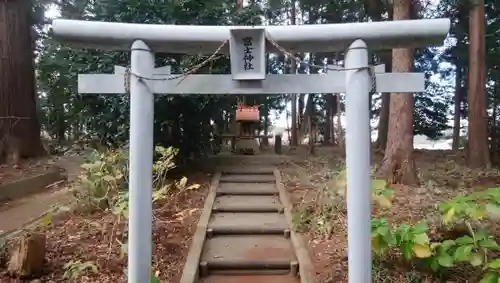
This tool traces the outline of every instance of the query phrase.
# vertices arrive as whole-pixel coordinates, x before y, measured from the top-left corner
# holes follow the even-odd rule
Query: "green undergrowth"
[[[398,274],[398,282],[443,282],[451,278],[466,278],[469,282],[500,283],[500,246],[497,241],[494,227],[494,223],[500,219],[500,188],[493,188],[454,198],[437,205],[434,213],[438,215],[438,221],[429,216],[414,224],[403,223],[399,224],[391,223],[389,215],[394,197],[394,192],[388,189],[384,180],[372,179],[372,203],[382,211],[377,214],[381,216],[371,219],[372,241],[372,250],[374,257],[374,266],[373,277],[376,282],[391,282],[389,272],[378,263],[387,261],[394,265],[405,266],[406,274]],[[338,225],[337,217],[345,217],[345,191],[346,183],[345,170],[340,170],[322,189],[321,196],[313,202],[299,207],[293,217],[294,226],[297,231],[329,236],[334,225]],[[385,276],[383,280],[377,280]]]
[[[338,214],[343,214],[345,211],[346,177],[346,171],[344,170],[336,173],[330,181],[326,182],[324,187],[319,188],[319,192],[313,202],[304,205],[298,208],[298,212],[293,215],[293,223],[295,227],[299,232],[314,231],[321,233],[326,233],[333,229],[331,220]],[[372,201],[383,208],[390,208],[394,197],[394,192],[386,187],[385,181],[376,179],[372,181],[371,191],[372,189]]]
[[[95,151],[90,157],[87,163],[82,165],[83,172],[79,177],[74,193],[77,200],[77,206],[80,211],[91,213],[97,210],[113,216],[114,223],[111,231],[107,231],[106,225],[100,225],[97,220],[91,222],[94,227],[103,229],[103,233],[109,233],[108,241],[110,249],[118,248],[120,252],[120,257],[124,258],[127,254],[128,247],[127,243],[128,235],[127,219],[129,212],[129,193],[128,189],[129,179],[128,151],[122,149],[101,152]],[[155,160],[153,166],[153,188],[152,201],[153,205],[162,202],[167,201],[172,194],[200,188],[199,184],[188,185],[188,177],[183,177],[178,180],[171,180],[168,176],[169,171],[176,167],[174,160],[178,152],[175,148],[155,147]],[[72,282],[77,282],[83,274],[98,273],[98,265],[94,262],[81,260],[76,258],[64,264],[64,278]],[[44,225],[52,225],[52,214],[42,221]],[[159,282],[157,276],[153,274],[151,282]]]

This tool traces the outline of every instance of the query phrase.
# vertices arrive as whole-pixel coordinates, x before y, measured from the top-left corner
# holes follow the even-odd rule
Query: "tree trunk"
[[[468,141],[468,164],[472,168],[490,167],[490,162],[487,135],[487,121],[486,104],[485,85],[486,81],[485,58],[485,15],[484,0],[477,0],[470,11],[469,26],[469,81],[468,102],[469,106]]]
[[[313,111],[312,107],[314,106],[309,103],[309,100],[311,96],[309,96],[307,100],[307,104],[305,106],[304,114],[302,118],[303,120],[303,122],[298,129],[298,136],[300,140],[304,139],[306,132],[307,130],[308,132],[308,123],[306,123],[311,116]]]
[[[236,140],[237,142],[236,136],[240,136],[241,135],[241,131],[239,125],[236,121],[236,112],[232,110],[231,111],[231,120],[230,125],[231,129],[231,133],[233,133],[233,135],[231,139],[231,152],[236,152]]]
[[[314,149],[315,142],[313,125],[314,111],[314,99],[313,94],[309,94],[307,101],[310,111],[308,118],[309,138],[309,144],[310,154],[314,154],[315,152],[315,147]]]
[[[28,1],[17,0],[15,1],[0,1],[0,109],[0,158],[3,155],[16,154],[21,157],[36,157],[45,153],[40,136],[40,125],[37,117],[36,100],[36,91],[35,82],[33,44],[31,29],[31,8]],[[4,141],[11,138],[18,141],[15,148],[10,147],[6,149],[2,145]]]
[[[46,235],[39,233],[32,233],[30,234],[22,235],[12,252],[8,267],[8,272],[10,276],[22,279],[33,278],[42,275],[43,271],[44,261],[46,253]]]
[[[326,109],[325,118],[324,138],[323,145],[327,145],[331,144],[331,140],[332,122],[332,102],[333,96],[330,94],[326,94],[325,97],[325,111]]]
[[[61,103],[58,101],[54,108],[56,115],[56,131],[55,131],[58,142],[61,143],[65,141],[66,139],[67,126],[66,119],[65,115],[66,116],[63,103]]]
[[[388,139],[384,158],[378,170],[377,174],[386,178],[389,183],[399,183],[407,185],[417,185],[418,182],[413,155],[413,94],[401,93],[392,94],[390,101],[390,109]],[[393,49],[393,72],[407,72],[411,71],[413,63],[413,51],[410,49]],[[404,20],[410,18],[412,0],[403,0],[401,1],[396,1],[393,8],[394,20]]]
[[[292,93],[291,98],[291,127],[290,125],[291,131],[291,145],[293,146],[297,146],[298,144],[298,139],[297,120],[297,104],[296,106],[297,100],[297,95]]]
[[[300,129],[301,129],[304,122],[304,117],[305,113],[305,94],[300,94],[298,100],[298,117],[297,128]],[[301,132],[298,133],[299,136],[303,136],[303,133]]]
[[[377,136],[376,147],[379,150],[385,150],[387,145],[387,141],[389,122],[389,117],[390,99],[391,101],[390,93],[382,93],[381,100],[381,105],[379,117],[378,134]],[[392,54],[388,53],[382,57],[383,62],[386,66],[386,72],[388,73],[392,72]]]
[[[336,99],[336,95],[332,94],[331,95],[331,106],[330,104],[331,111],[331,115],[330,119],[331,123],[331,138],[332,144],[336,144],[336,137],[337,139],[335,132],[335,124],[334,120],[336,113],[336,104],[337,106]]]
[[[264,108],[265,113],[264,120],[264,136],[266,136],[262,139],[262,143],[264,146],[268,146],[269,145],[268,134],[269,114],[269,110],[267,101],[267,97],[266,96],[266,101],[264,105],[265,109]]]
[[[285,109],[286,115],[286,131],[288,139],[289,146],[290,145],[292,145],[291,132],[291,127],[289,123],[290,119],[289,120],[290,112],[286,110]],[[287,98],[286,101],[288,100]]]
[[[223,144],[223,140],[222,135],[224,132],[225,124],[224,119],[223,112],[224,111],[220,110],[215,114],[214,121],[214,126],[213,130],[214,136],[214,140],[215,146],[214,145],[215,152],[213,153],[217,154],[219,153],[221,149]]]
[[[379,120],[377,140],[375,144],[376,149],[380,150],[384,150],[387,145],[387,139],[389,123],[390,93],[382,93]],[[382,1],[378,0],[369,0],[364,2],[365,9],[373,21],[382,21],[383,5]],[[384,54],[381,59],[384,64],[386,64],[386,72],[388,73],[392,72],[392,58],[391,54],[387,52],[387,55]],[[393,16],[389,9],[389,20],[392,20]]]
[[[460,131],[461,109],[462,95],[463,91],[462,86],[462,72],[463,70],[460,62],[457,57],[456,62],[456,77],[455,86],[454,109],[454,122],[452,138],[452,151],[458,151],[460,146]]]
[[[307,105],[305,105],[305,109],[300,113],[302,122],[300,126],[298,135],[300,140],[304,139],[307,130],[309,133],[309,139],[312,140],[311,132],[312,134],[313,129],[311,129],[312,121],[314,114],[314,95],[309,93],[307,100]],[[314,65],[319,65],[321,62],[316,62],[317,57],[314,53],[310,53],[310,61]],[[309,71],[310,74],[316,74],[320,71],[316,68],[310,66]],[[302,101],[302,106],[304,109],[304,101]],[[316,20],[314,18],[313,22]],[[305,100],[305,94],[304,97]]]
[[[339,147],[343,153],[345,150],[345,137],[341,121],[341,107],[340,94],[336,94],[335,97],[336,114],[337,122],[337,133],[336,135]]]
[[[388,129],[389,125],[390,99],[390,93],[383,93],[381,97],[381,105],[379,118],[378,133],[377,137],[376,148],[380,150],[384,150],[386,148],[387,144]]]
[[[297,146],[298,144],[297,121],[297,94],[292,94],[291,101],[291,145],[293,146]],[[295,5],[296,1],[294,0],[292,1],[291,2],[291,24],[294,25],[296,24],[296,9]],[[294,58],[290,58],[291,60],[291,64],[290,73],[292,74],[296,74],[297,68],[297,63]]]
[[[497,130],[497,120],[498,112],[497,114],[498,105],[498,101],[497,97],[498,91],[498,86],[495,86],[495,97],[493,103],[492,109],[493,109],[492,113],[490,129],[490,133],[489,135],[491,140],[490,141],[490,155],[491,161],[493,164],[497,164],[498,160],[498,144],[497,135],[498,137]]]

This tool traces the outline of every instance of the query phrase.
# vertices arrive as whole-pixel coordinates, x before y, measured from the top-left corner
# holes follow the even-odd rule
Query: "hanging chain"
[[[130,83],[131,73],[130,66],[127,66],[124,75],[124,83],[125,95],[129,96],[130,94]]]
[[[130,79],[132,75],[137,78],[142,80],[155,81],[168,81],[177,79],[182,78],[178,83],[178,85],[183,82],[186,77],[194,73],[204,66],[211,62],[221,58],[223,55],[218,54],[223,47],[230,41],[226,40],[215,50],[215,52],[202,62],[190,67],[184,72],[178,75],[166,74],[158,74],[162,77],[146,77],[136,74],[131,71],[130,67],[127,67],[124,76],[125,91],[128,95],[130,91]]]
[[[371,83],[370,94],[373,94],[377,92],[376,78],[375,67],[376,66],[371,65],[369,69],[369,74],[371,79]]]
[[[371,86],[370,93],[376,93],[376,80],[374,66],[370,65],[366,67],[354,68],[346,68],[338,69],[330,68],[324,65],[317,65],[307,62],[299,57],[295,55],[281,46],[271,37],[269,33],[266,33],[266,37],[269,42],[282,53],[286,55],[299,64],[302,64],[310,67],[311,68],[316,68],[325,71],[347,71],[351,70],[356,71],[368,70],[369,74],[371,78]],[[366,48],[350,48],[353,49],[368,49]]]
[[[130,94],[130,79],[132,75],[140,79],[144,80],[163,81],[174,80],[182,78],[178,83],[179,84],[183,82],[186,77],[194,73],[207,64],[220,58],[224,55],[218,55],[219,51],[229,42],[226,39],[215,51],[215,52],[202,62],[191,67],[181,74],[174,76],[170,74],[159,74],[166,77],[144,77],[130,71],[130,67],[127,67],[124,74],[124,80],[125,94]],[[328,66],[311,64],[295,55],[281,46],[266,32],[266,37],[269,42],[282,53],[295,61],[299,64],[302,64],[314,68],[320,69],[324,71],[350,71],[348,70],[360,71],[367,70],[371,78],[371,86],[370,93],[376,93],[376,78],[374,66],[370,65],[366,67],[354,68],[345,68],[339,69],[329,68]],[[239,104],[240,100],[237,95],[237,101]]]

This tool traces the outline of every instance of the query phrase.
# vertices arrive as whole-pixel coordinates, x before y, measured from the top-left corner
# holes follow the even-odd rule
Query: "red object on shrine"
[[[255,121],[260,121],[260,114],[259,107],[258,105],[254,106],[251,106],[243,104],[238,104],[236,111],[236,121],[248,121],[246,122]]]

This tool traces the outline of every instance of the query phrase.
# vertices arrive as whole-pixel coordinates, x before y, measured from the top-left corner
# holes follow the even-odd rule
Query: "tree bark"
[[[291,99],[291,134],[291,145],[293,146],[297,146],[298,144],[297,120],[297,94],[292,94]],[[296,24],[296,9],[295,5],[296,1],[294,0],[291,4],[291,24],[294,25]],[[297,64],[295,60],[295,58],[291,58],[291,66],[290,73],[292,74],[296,74]]]
[[[325,118],[324,138],[323,145],[327,145],[331,144],[331,140],[332,122],[332,102],[333,96],[330,94],[326,94],[325,97],[325,111],[326,109]]]
[[[376,144],[376,148],[380,150],[386,149],[387,143],[388,131],[389,123],[390,93],[382,93],[381,101],[381,105],[379,119],[378,132]]]
[[[66,119],[65,115],[66,116],[63,103],[60,103],[59,101],[53,104],[56,115],[55,115],[56,122],[55,120],[56,127],[55,131],[56,137],[59,143],[65,142],[66,138],[67,126]]]
[[[301,129],[304,122],[305,108],[305,94],[300,94],[298,98],[298,117],[297,128],[300,129]],[[298,133],[299,136],[303,136],[303,133],[301,132]]]
[[[469,75],[468,77],[469,81],[468,102],[469,106],[468,127],[468,161],[469,167],[473,168],[490,167],[489,151],[487,137],[487,119],[486,106],[485,85],[486,81],[485,58],[485,15],[484,0],[477,0],[470,11],[469,23]]]
[[[379,120],[377,140],[375,146],[378,150],[382,150],[386,148],[387,144],[387,140],[389,123],[390,93],[382,93]],[[382,15],[384,12],[383,5],[382,1],[378,0],[368,0],[364,2],[366,11],[373,21],[382,21]],[[392,57],[390,53],[386,53],[388,54],[382,56],[382,62],[386,64],[386,72],[388,73],[392,72]],[[389,15],[388,20],[392,20],[393,15],[389,9]]]
[[[214,152],[215,154],[219,153],[222,147],[223,141],[222,134],[224,133],[225,123],[224,124],[223,110],[219,110],[215,115],[214,120],[214,128],[213,126],[214,140],[215,145],[214,147],[215,151]]]
[[[380,150],[384,150],[387,146],[387,142],[389,122],[389,117],[390,99],[391,101],[390,93],[382,93],[381,101],[381,105],[379,117],[378,133],[377,137],[376,148]],[[383,56],[383,61],[386,65],[386,72],[388,73],[392,72],[392,62],[393,62],[391,54],[388,53],[387,56]]]
[[[336,129],[337,129],[336,139],[337,138],[338,145],[342,152],[345,152],[345,137],[344,132],[341,121],[341,107],[340,94],[336,94],[335,97],[336,115],[337,125]]]
[[[292,119],[289,119],[290,113],[289,111],[285,110],[286,114],[286,129],[288,140],[289,145],[292,145],[291,132],[291,127],[289,123],[289,121]],[[288,98],[286,98],[287,103],[288,102]]]
[[[308,132],[308,123],[306,123],[311,116],[313,111],[312,107],[314,106],[309,103],[309,98],[312,96],[309,96],[307,102],[307,103],[305,106],[304,114],[302,118],[303,122],[302,123],[298,129],[298,136],[300,140],[304,139],[304,137],[307,130]]]
[[[13,1],[0,1],[0,108],[0,156],[14,153],[8,151],[17,151],[15,154],[21,157],[36,157],[45,153],[40,136],[40,126],[37,116],[33,45],[31,27],[32,21],[29,1],[17,0]],[[18,143],[15,148],[6,149],[2,147],[3,141],[11,138],[16,139]]]
[[[456,45],[452,50],[454,58],[454,61],[456,68],[454,107],[454,122],[452,138],[452,150],[457,152],[460,148],[461,141],[460,136],[460,128],[461,126],[460,121],[463,115],[461,107],[463,101],[465,97],[466,87],[462,82],[467,82],[466,72],[464,72],[466,68],[466,62],[463,57],[463,52],[465,45],[463,42],[464,36],[464,32],[458,24],[456,27],[456,35],[457,41]],[[460,22],[465,21],[464,16],[464,11],[463,6],[459,6],[458,17]],[[465,12],[465,14],[469,12]]]
[[[264,119],[264,136],[265,136],[262,140],[262,142],[264,146],[268,146],[269,144],[268,136],[269,122],[269,109],[267,100],[267,96],[266,98],[266,101],[264,105],[264,110],[265,114]]]
[[[313,125],[312,121],[314,114],[314,95],[309,93],[307,100],[307,106],[302,100],[302,108],[305,108],[300,114],[301,123],[299,127],[299,131],[298,135],[300,140],[303,140],[307,130],[309,133],[309,140],[310,138],[309,146],[311,146],[311,141],[312,137],[311,132],[315,130],[310,127]],[[313,65],[318,65],[321,63],[316,62],[317,56],[311,52],[310,56],[310,60]],[[316,74],[320,71],[316,68],[312,66],[309,70],[309,74]],[[305,100],[305,94],[303,98]],[[299,105],[300,107],[300,100]]]
[[[336,140],[335,127],[334,119],[336,114],[336,98],[334,94],[330,94],[331,96],[331,103],[329,107],[331,110],[331,115],[329,118],[329,119],[331,123],[331,127],[330,131],[331,137],[331,141],[333,145],[336,144]]]
[[[291,98],[291,127],[290,125],[291,131],[291,145],[293,146],[297,146],[298,144],[298,138],[297,119],[297,104],[296,106],[297,100],[297,95],[292,93]]]
[[[497,93],[498,95],[498,87],[496,84],[495,89],[495,97],[493,101],[491,122],[489,135],[490,137],[490,155],[491,161],[493,164],[497,164],[498,160],[498,137],[497,130],[498,102]]]
[[[313,94],[309,94],[307,101],[310,111],[308,118],[309,138],[309,146],[310,154],[314,154],[315,152],[315,146],[314,148],[315,142],[314,131],[313,127],[314,109],[314,99]]]
[[[388,182],[392,184],[397,183],[408,185],[418,185],[418,181],[413,154],[413,94],[401,93],[392,94],[390,101],[390,109],[388,139],[384,158],[378,170],[377,175],[385,177]],[[411,71],[413,63],[413,51],[410,49],[393,49],[393,61],[392,68],[394,72],[407,72]],[[400,1],[395,1],[393,9],[394,20],[401,20],[410,19],[412,0],[402,0]]]
[[[36,277],[42,275],[46,251],[46,235],[39,233],[29,233],[31,234],[22,235],[14,249],[13,249],[7,270],[9,275],[20,279],[24,279]]]

